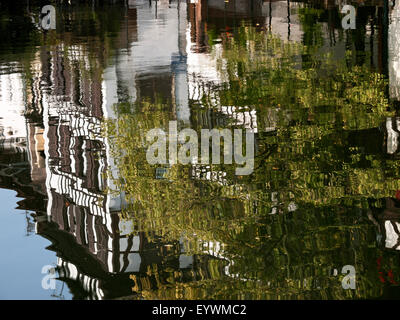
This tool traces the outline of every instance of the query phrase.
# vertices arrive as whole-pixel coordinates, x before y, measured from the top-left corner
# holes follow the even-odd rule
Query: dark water
[[[134,1],[112,3],[93,1],[56,5],[56,30],[43,31],[38,21],[41,7],[48,3],[0,4],[0,198],[3,205],[0,218],[3,256],[0,265],[0,298],[47,299],[373,299],[400,297],[400,164],[399,160],[400,102],[400,3],[372,0],[357,8],[356,30],[342,29],[340,8],[331,1],[238,1]],[[234,164],[150,165],[146,159],[145,133],[156,127],[168,131],[169,121],[177,121],[178,129],[249,129],[255,136],[254,170],[251,175],[236,176]],[[55,269],[55,285],[46,277],[46,265]],[[355,278],[346,273],[354,269]]]

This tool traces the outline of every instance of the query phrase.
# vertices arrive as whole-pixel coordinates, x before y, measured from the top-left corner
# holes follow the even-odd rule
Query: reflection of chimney
[[[189,91],[187,77],[187,57],[186,46],[187,42],[186,39],[187,17],[186,13],[187,11],[187,6],[185,2],[178,1],[178,41],[179,55],[174,57],[173,63],[174,81],[175,86],[174,88],[176,108],[177,119],[187,124],[190,122],[190,118],[189,101],[188,97]]]
[[[206,22],[207,12],[206,10],[207,6],[204,0],[192,0],[189,6],[189,12],[190,16],[189,16],[191,24],[191,40],[196,43],[196,48],[194,48],[194,52],[200,52],[204,51],[205,44],[204,42],[206,30]]]
[[[384,62],[383,69],[383,73],[388,76],[388,43],[389,23],[389,5],[388,0],[384,0],[383,19],[383,64]]]

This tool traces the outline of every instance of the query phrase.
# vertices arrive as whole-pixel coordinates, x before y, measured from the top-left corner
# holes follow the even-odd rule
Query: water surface
[[[399,123],[400,76],[398,66],[400,4],[371,1],[357,8],[357,29],[342,30],[340,8],[330,1],[325,5],[311,1],[235,1],[199,0],[192,3],[184,1],[135,1],[112,4],[56,5],[56,30],[43,31],[38,23],[40,2],[24,6],[0,5],[0,197],[4,204],[0,219],[4,247],[0,270],[0,298],[55,299],[358,299],[397,298],[400,280],[399,249],[400,206]],[[178,129],[249,129],[255,136],[255,163],[252,175],[236,176],[234,164],[149,165],[146,158],[145,134],[156,127],[168,131],[169,121],[177,121]],[[42,267],[53,264],[57,280],[55,290],[42,287]],[[355,269],[355,288],[346,288],[346,266]]]

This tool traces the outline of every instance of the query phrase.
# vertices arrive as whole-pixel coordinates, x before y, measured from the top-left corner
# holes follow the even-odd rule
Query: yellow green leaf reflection
[[[174,120],[174,102],[159,97],[154,101],[143,99],[133,104],[115,104],[119,119],[106,121],[105,128],[118,170],[118,177],[114,177],[116,192],[124,191],[128,203],[120,215],[135,226],[133,234],[143,233],[154,242],[160,239],[166,243],[181,243],[184,253],[196,257],[193,269],[179,270],[149,266],[146,275],[131,275],[132,290],[149,299],[307,299],[311,298],[326,299],[368,298],[382,296],[383,286],[379,280],[376,262],[377,257],[376,228],[367,215],[380,202],[370,200],[391,197],[400,189],[399,162],[385,153],[385,135],[382,127],[386,118],[396,116],[386,96],[387,82],[382,75],[373,71],[367,64],[357,65],[348,63],[351,53],[344,59],[336,59],[330,51],[324,53],[317,40],[313,46],[284,41],[273,34],[243,24],[232,37],[222,37],[222,54],[213,53],[224,83],[197,83],[200,98],[189,101],[192,111],[190,127],[199,132],[203,128],[245,128],[223,113],[224,108],[234,107],[238,114],[256,112],[256,140],[257,150],[254,173],[248,176],[235,176],[233,165],[149,165],[146,159],[146,133],[153,128],[161,128],[167,132],[169,120]],[[344,290],[341,281],[344,276],[341,271],[344,265],[355,265],[357,284],[356,290]],[[204,121],[210,114],[223,120],[220,124]],[[179,122],[180,129],[187,126]]]

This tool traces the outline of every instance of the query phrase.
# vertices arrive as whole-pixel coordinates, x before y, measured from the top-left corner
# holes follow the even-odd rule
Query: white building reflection
[[[388,61],[389,81],[389,85],[390,97],[397,100],[400,100],[400,5],[399,1],[395,1],[395,6],[391,9],[390,20],[388,35]]]
[[[24,96],[24,82],[20,73],[14,72],[15,73],[1,74],[0,72],[0,150],[12,149],[15,152],[24,152],[26,149],[26,143],[27,133],[26,120],[24,116],[25,109]]]

